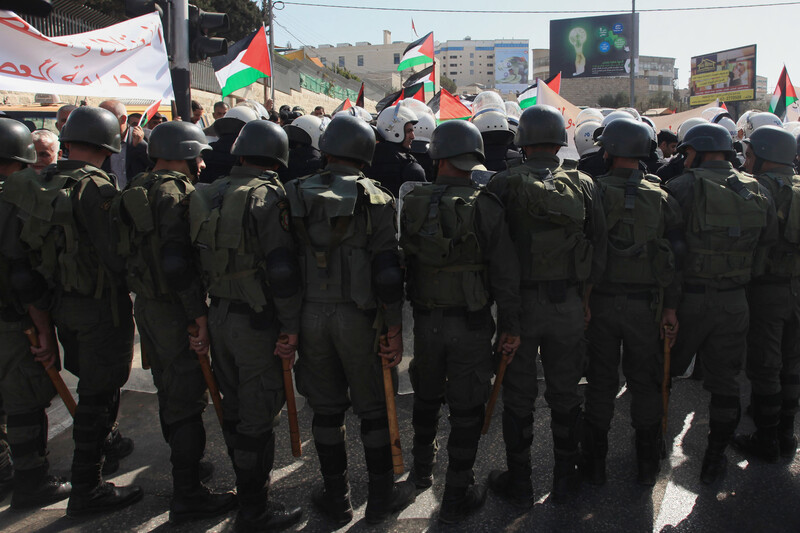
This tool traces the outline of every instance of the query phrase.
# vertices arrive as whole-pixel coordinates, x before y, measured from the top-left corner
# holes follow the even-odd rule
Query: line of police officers
[[[554,461],[552,498],[559,503],[575,496],[581,481],[604,484],[609,425],[613,416],[620,360],[631,396],[639,484],[655,485],[662,452],[663,336],[673,345],[672,375],[682,375],[696,353],[710,394],[708,445],[700,472],[703,483],[714,483],[724,474],[725,454],[740,418],[738,375],[747,346],[747,373],[753,383],[754,434],[735,437],[739,449],[770,461],[795,454],[794,418],[800,394],[797,345],[800,221],[800,180],[792,171],[797,141],[781,128],[759,128],[747,142],[747,164],[755,179],[732,168],[733,149],[728,131],[715,124],[699,124],[684,135],[685,173],[664,185],[638,167],[654,148],[648,127],[630,118],[611,121],[599,132],[609,172],[593,180],[556,155],[568,140],[562,114],[547,105],[524,110],[515,139],[525,160],[494,176],[486,188],[473,185],[472,172],[485,170],[481,132],[470,122],[448,121],[435,128],[429,144],[436,182],[416,185],[403,198],[398,242],[394,196],[361,172],[375,154],[375,132],[366,122],[349,115],[334,118],[318,142],[327,164],[321,172],[280,185],[276,171],[287,164],[289,148],[285,131],[268,121],[248,121],[231,147],[238,166],[205,188],[194,188],[208,146],[200,129],[179,121],[156,126],[149,141],[154,170],[138,175],[121,194],[100,166],[121,144],[114,115],[102,109],[80,108],[72,112],[60,135],[71,155],[39,176],[23,168],[35,158],[27,129],[0,118],[0,173],[5,176],[0,204],[2,323],[0,379],[15,470],[12,508],[34,507],[69,497],[68,516],[120,509],[143,497],[138,486],[117,487],[102,480],[103,444],[116,418],[119,390],[129,376],[134,315],[158,391],[160,424],[171,451],[174,484],[169,517],[174,521],[215,516],[238,506],[237,531],[275,531],[299,521],[301,509],[287,509],[268,496],[277,424],[284,397],[280,359],[294,363],[298,387],[313,411],[312,432],[324,483],[312,500],[338,526],[352,520],[344,419],[350,405],[359,418],[369,480],[366,522],[379,523],[407,506],[433,482],[441,404],[449,405],[448,466],[439,520],[456,524],[483,505],[488,487],[523,510],[533,506],[531,451],[538,357],[542,362],[551,417]],[[404,287],[414,309],[413,410],[413,470],[406,483],[394,481],[381,367],[401,362]],[[79,376],[71,484],[47,474],[45,408],[55,394],[43,367],[59,363],[56,335],[64,348],[65,367]],[[210,349],[223,400],[223,433],[236,476],[237,493],[212,493],[203,484],[205,382],[195,352],[203,357]],[[476,483],[473,470],[494,366],[502,356],[510,367],[503,384],[502,424],[508,470],[492,471],[487,484]],[[22,330],[34,323],[41,347],[30,348]],[[577,384],[585,370],[588,380],[583,408]],[[497,338],[491,313],[497,304]],[[137,293],[134,310],[127,290]]]

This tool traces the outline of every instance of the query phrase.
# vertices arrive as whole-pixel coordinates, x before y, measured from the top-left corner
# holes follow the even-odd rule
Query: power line
[[[605,14],[616,14],[625,10],[469,10],[401,7],[388,7],[323,4],[305,2],[283,1],[285,5],[356,10],[403,12],[420,13],[479,14],[483,15],[488,14],[592,14],[598,13]],[[656,12],[677,12],[738,9],[791,6],[800,5],[800,1],[793,1],[789,2],[775,2],[759,4],[748,4],[720,6],[671,7],[667,8],[652,8],[638,9],[637,13]]]
[[[312,47],[306,43],[301,39],[298,37],[287,28],[281,24],[275,19],[273,19],[275,25],[279,26],[280,27],[304,46],[308,47]]]

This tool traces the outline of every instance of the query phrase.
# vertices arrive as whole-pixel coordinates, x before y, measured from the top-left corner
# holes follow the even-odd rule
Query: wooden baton
[[[224,429],[224,420],[220,394],[210,363],[209,355],[204,355],[196,354],[207,386],[212,398],[213,405],[220,424]],[[187,325],[187,330],[190,336],[196,337],[199,333],[199,326],[195,323]]]
[[[74,417],[76,408],[76,403],[55,366],[55,365],[46,366],[43,361],[46,371],[58,394],[69,411],[70,415]],[[30,345],[37,348],[40,346],[36,328],[32,326],[23,331],[28,338]]]
[[[484,422],[481,432],[484,435],[488,433],[495,406],[502,384],[508,363],[508,357],[503,355],[500,362],[489,401],[487,405]]]
[[[668,326],[665,325],[664,330],[664,360],[662,386],[662,405],[663,409],[662,422],[662,435],[666,436],[668,415],[668,409],[670,389],[669,384],[671,379],[670,375],[671,357],[671,352],[670,339],[667,337],[666,332]]]
[[[294,457],[301,457],[302,453],[296,403],[292,373],[292,369],[291,360],[282,358],[283,377],[287,408],[287,415],[289,424],[292,453]],[[289,340],[287,335],[279,335],[279,342],[282,344],[288,344]]]
[[[382,364],[383,377],[386,406],[389,430],[393,468],[395,474],[399,475],[404,472],[404,466],[398,420],[395,399],[395,393],[391,370],[388,360],[381,358]],[[384,346],[388,346],[388,339],[386,335],[380,335],[380,343]]]

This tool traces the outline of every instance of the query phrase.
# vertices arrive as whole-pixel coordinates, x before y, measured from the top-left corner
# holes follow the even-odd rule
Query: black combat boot
[[[487,494],[487,486],[480,484],[474,484],[468,487],[454,487],[446,484],[439,516],[439,521],[445,524],[456,524],[462,522],[470,515],[475,513],[484,505]]]
[[[708,445],[704,457],[701,469],[701,481],[708,486],[718,481],[724,476],[727,466],[727,458],[724,453],[735,429],[737,423],[716,423],[712,420],[710,424],[711,429],[708,438]]]
[[[75,445],[72,467],[72,490],[66,512],[67,516],[76,517],[113,511],[126,507],[142,499],[143,493],[141,487],[134,485],[118,487],[110,483],[104,482],[102,478],[102,448],[104,440],[110,431],[112,423],[111,408],[113,403],[112,395],[81,395],[75,412],[73,431],[73,438]]]
[[[778,440],[778,429],[781,406],[781,395],[780,393],[773,395],[752,395],[752,416],[757,429],[754,433],[738,435],[733,439],[733,445],[741,452],[751,457],[757,457],[769,463],[776,463],[780,456],[780,448]]]
[[[240,489],[238,496],[240,508],[235,521],[235,532],[242,533],[277,532],[286,529],[299,521],[302,517],[302,511],[299,507],[287,509],[283,504],[273,501],[268,501],[268,488],[265,486],[258,490],[246,489],[243,494]],[[243,487],[237,483],[237,489]]]
[[[347,466],[347,459],[345,443],[343,442],[332,445],[325,445],[315,440],[315,445],[318,453],[323,477],[324,487],[317,490],[312,496],[312,500],[316,507],[320,510],[333,522],[339,527],[344,526],[353,519],[353,511],[350,498],[350,490]]]
[[[608,450],[608,431],[600,429],[585,421],[583,437],[583,443],[581,461],[579,466],[583,479],[593,485],[600,486],[606,483],[606,458]]]
[[[408,479],[413,482],[418,490],[424,490],[431,487],[433,483],[433,470],[435,466],[438,449],[438,443],[436,438],[440,413],[441,400],[428,402],[415,398],[412,419],[412,425],[414,429],[413,447],[412,451],[414,458],[413,468]]]
[[[105,458],[103,465],[103,475],[107,476],[116,472],[119,470],[120,460],[130,455],[134,449],[134,445],[133,440],[122,436],[119,430],[117,419],[119,409],[120,393],[119,388],[114,395],[110,413],[112,425],[103,443],[103,454]]]
[[[508,471],[494,470],[490,472],[487,483],[490,489],[514,506],[522,510],[530,509],[533,504],[532,469],[531,465],[530,452],[533,436],[533,413],[523,417],[518,417],[509,411],[504,409],[502,417],[503,435],[505,443]]]
[[[378,524],[383,522],[392,515],[401,511],[414,502],[416,495],[415,485],[408,481],[395,484],[393,471],[391,468],[382,474],[369,473],[368,496],[365,519],[370,524]],[[387,448],[387,454],[391,451]]]
[[[579,406],[566,413],[551,411],[551,429],[553,433],[554,453],[553,487],[552,494],[553,501],[558,504],[567,502],[577,495],[580,485],[581,476],[578,467],[580,456],[579,446],[582,423],[581,410]]]
[[[781,457],[788,458],[793,458],[796,452],[798,445],[798,440],[794,433],[795,415],[793,414],[784,414],[782,413],[780,417],[778,429],[778,437],[780,453]]]
[[[636,428],[636,435],[637,475],[637,483],[644,486],[654,486],[656,482],[658,473],[660,472],[660,462],[662,445],[661,426],[658,424],[645,428]]]
[[[71,491],[71,485],[66,479],[49,475],[48,471],[49,465],[46,463],[39,467],[29,470],[17,470],[15,474],[14,489],[11,500],[11,507],[17,510],[22,509],[43,507],[68,498]]]

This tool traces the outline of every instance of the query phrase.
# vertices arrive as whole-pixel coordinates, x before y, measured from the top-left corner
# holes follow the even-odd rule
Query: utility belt
[[[657,293],[657,289],[637,291],[627,292],[619,292],[605,291],[594,288],[592,291],[592,296],[599,296],[612,298],[623,297],[630,300],[647,301],[655,300],[654,299]]]
[[[465,307],[443,307],[431,308],[412,304],[415,314],[422,316],[435,318],[450,317],[463,318],[470,329],[483,329],[491,318],[491,307],[488,305],[476,311],[470,311]]]
[[[563,303],[567,298],[569,291],[573,290],[575,295],[580,296],[579,291],[579,283],[569,280],[552,280],[544,281],[522,280],[520,284],[522,290],[538,291],[540,296],[545,297],[550,303]]]
[[[742,290],[744,290],[745,286],[738,286],[727,288],[717,288],[709,285],[697,284],[689,284],[687,283],[683,285],[683,292],[690,294],[701,294],[724,293]]]
[[[221,311],[224,315],[233,314],[248,316],[250,321],[250,328],[261,331],[269,329],[275,321],[276,315],[274,307],[271,301],[266,304],[261,312],[256,312],[248,303],[215,296],[210,296],[210,305]]]

